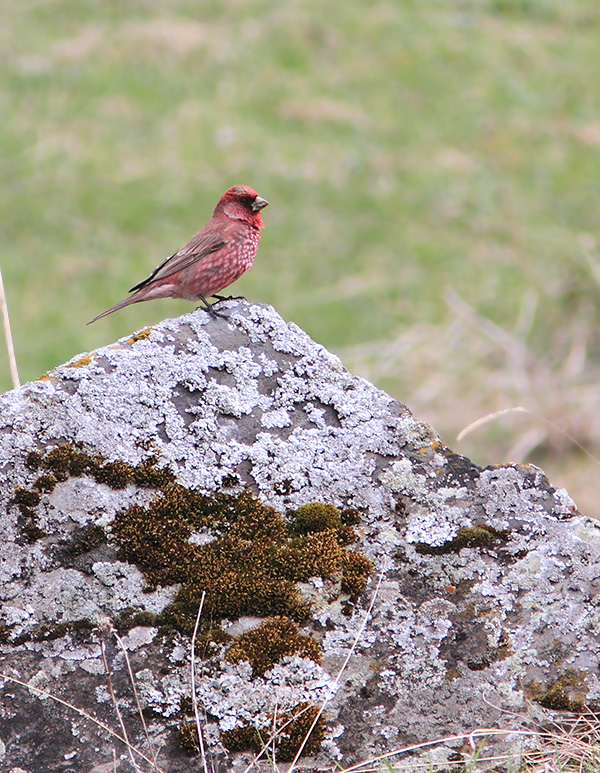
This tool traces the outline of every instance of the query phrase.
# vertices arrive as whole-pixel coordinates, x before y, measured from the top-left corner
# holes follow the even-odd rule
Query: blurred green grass
[[[131,307],[88,328],[87,320],[122,297],[207,220],[221,192],[232,183],[248,183],[271,202],[255,268],[235,285],[235,292],[275,308],[436,425],[452,446],[454,433],[482,413],[525,401],[594,450],[600,438],[595,399],[600,341],[598,333],[600,157],[600,7],[596,0],[409,0],[401,2],[224,0],[219,2],[3,0],[0,79],[0,189],[2,266],[22,380],[32,379],[75,354],[192,307],[183,302],[165,301]],[[522,347],[527,363],[511,381],[515,352],[495,341],[481,347],[477,321],[466,322],[446,300],[448,288]],[[512,428],[495,428],[462,448],[481,462],[499,461],[515,446]],[[533,459],[558,472],[568,465],[573,447],[548,431],[532,447]],[[4,350],[0,356],[0,389],[11,388]],[[393,367],[384,343],[400,341]]]

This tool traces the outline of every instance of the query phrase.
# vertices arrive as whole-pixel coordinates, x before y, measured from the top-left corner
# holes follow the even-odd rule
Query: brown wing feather
[[[205,233],[201,230],[184,246],[158,266],[149,277],[131,288],[129,292],[133,292],[142,289],[157,280],[165,278],[179,272],[210,254],[226,246],[227,242],[222,235]]]

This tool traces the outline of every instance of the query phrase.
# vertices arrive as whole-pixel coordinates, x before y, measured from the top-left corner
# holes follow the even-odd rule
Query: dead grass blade
[[[15,355],[11,331],[6,296],[3,282],[1,268],[0,270],[0,308],[2,316],[4,332],[9,362],[11,377],[14,388],[20,387],[20,383]]]
[[[203,590],[196,619],[191,642],[190,666],[191,672],[191,693],[199,745],[204,773],[208,773],[208,767],[204,745],[202,728],[196,692],[195,669],[195,648],[200,621],[207,592]]]

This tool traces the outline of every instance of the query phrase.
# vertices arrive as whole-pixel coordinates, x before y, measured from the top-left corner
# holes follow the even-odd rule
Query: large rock
[[[580,711],[599,702],[600,527],[578,513],[566,491],[554,489],[536,467],[508,465],[482,469],[443,446],[433,430],[383,392],[345,371],[337,359],[267,307],[228,303],[224,320],[196,310],[81,357],[0,398],[1,615],[0,624],[1,671],[14,680],[0,681],[0,768],[29,771],[123,771],[132,769],[131,754],[144,771],[152,768],[81,711],[107,725],[151,759],[129,675],[129,665],[159,766],[172,773],[201,769],[196,736],[191,689],[191,638],[203,593],[194,673],[207,757],[232,769],[246,764],[274,728],[288,722],[275,747],[278,759],[292,759],[311,722],[317,722],[301,763],[330,769],[412,744],[489,727],[518,729],[552,711]],[[523,747],[522,735],[490,736],[487,750],[517,755]],[[460,739],[444,743],[435,757],[443,766],[468,754]],[[338,671],[355,642],[356,646],[341,677]]]

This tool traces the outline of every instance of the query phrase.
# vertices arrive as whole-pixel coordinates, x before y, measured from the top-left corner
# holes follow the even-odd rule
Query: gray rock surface
[[[179,746],[180,729],[190,718],[190,634],[162,624],[182,585],[154,582],[118,548],[114,526],[121,512],[142,512],[165,493],[151,483],[104,484],[86,470],[50,482],[42,474],[51,449],[67,446],[104,464],[120,461],[129,472],[145,464],[170,471],[180,486],[199,493],[238,495],[246,488],[287,518],[300,505],[319,501],[359,512],[351,550],[369,558],[375,568],[359,601],[346,591],[338,572],[306,579],[297,585],[311,612],[295,617],[298,633],[312,636],[322,649],[322,661],[302,653],[288,654],[258,676],[248,662],[225,659],[232,641],[257,628],[265,614],[213,621],[235,639],[211,644],[211,658],[197,657],[196,684],[209,759],[242,771],[254,753],[223,748],[224,733],[254,726],[264,728],[300,705],[324,706],[324,741],[301,764],[330,770],[410,744],[487,727],[517,728],[552,711],[577,711],[600,703],[600,526],[579,514],[565,490],[555,490],[536,467],[511,465],[482,469],[442,445],[434,431],[386,394],[344,370],[338,359],[268,307],[228,302],[223,320],[196,310],[60,366],[45,377],[0,397],[0,671],[28,686],[0,678],[0,769],[28,772],[134,770],[126,747],[80,712],[84,711],[122,736],[116,705],[132,745],[151,756],[136,706],[124,651],[128,654],[140,703],[162,771],[202,770],[200,757],[187,757]],[[489,739],[487,751],[518,755],[523,739],[510,735]],[[435,758],[443,766],[462,758],[464,746],[458,741],[445,743]],[[341,679],[335,679],[359,632],[373,597],[373,608]],[[197,529],[187,542],[201,546],[215,539],[214,531]],[[153,769],[150,763],[134,756],[142,771]]]

